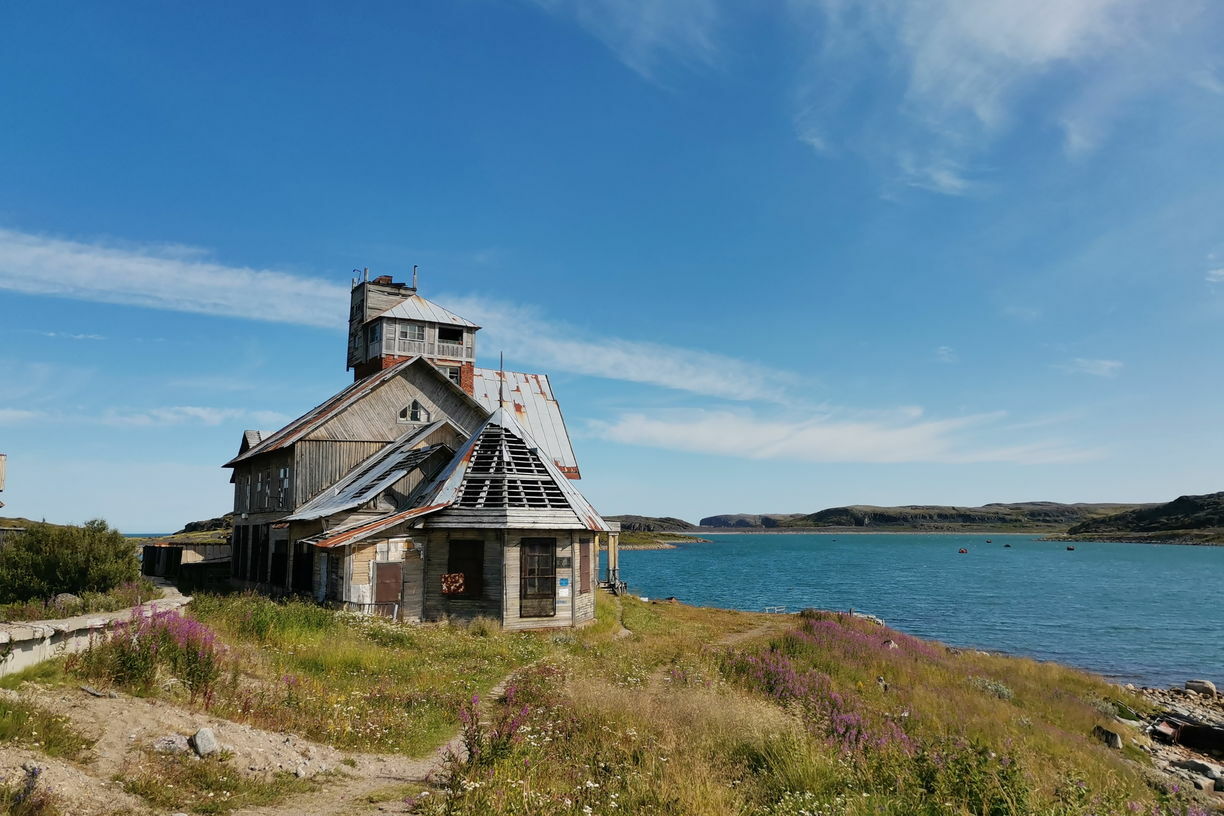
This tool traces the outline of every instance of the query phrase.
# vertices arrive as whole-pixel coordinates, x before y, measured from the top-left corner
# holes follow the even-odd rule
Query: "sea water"
[[[653,598],[672,596],[691,604],[760,611],[766,607],[852,609],[872,613],[904,632],[958,646],[1019,654],[1088,669],[1121,682],[1154,685],[1180,684],[1191,677],[1224,681],[1224,547],[1078,542],[1070,552],[1065,542],[1044,542],[1030,535],[936,534],[711,534],[712,543],[683,544],[673,550],[621,552],[621,574],[633,592]]]

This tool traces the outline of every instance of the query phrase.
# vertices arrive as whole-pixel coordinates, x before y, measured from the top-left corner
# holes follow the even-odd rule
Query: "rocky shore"
[[[1122,749],[1128,744],[1147,754],[1161,779],[1154,780],[1170,788],[1176,787],[1184,791],[1196,790],[1203,802],[1224,813],[1224,699],[1211,681],[1189,680],[1184,686],[1165,689],[1127,685],[1126,689],[1140,695],[1154,710],[1149,714],[1134,713],[1136,718],[1121,714],[1116,718],[1120,727],[1115,732],[1098,727],[1097,737],[1112,747]]]

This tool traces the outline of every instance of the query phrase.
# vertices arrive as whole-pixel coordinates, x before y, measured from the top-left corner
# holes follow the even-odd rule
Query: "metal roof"
[[[366,321],[383,318],[394,318],[414,320],[467,327],[477,329],[481,327],[418,295],[414,294],[387,310],[372,317]]]
[[[359,465],[331,488],[309,501],[284,521],[296,521],[323,518],[354,508],[372,499],[403,477],[426,463],[429,458],[439,452],[450,450],[444,445],[436,444],[421,448],[416,447],[436,431],[450,423],[444,419],[420,428],[414,429],[386,446]]]
[[[368,521],[325,532],[304,540],[322,548],[348,545],[377,534],[401,523],[445,510],[462,499],[469,468],[486,432],[501,436],[507,433],[519,439],[530,449],[539,447],[515,417],[513,411],[498,407],[434,478],[417,490],[409,500],[415,506]],[[544,470],[544,474],[561,493],[579,521],[588,529],[599,532],[611,532],[612,528],[550,459],[546,456],[539,456],[536,461]]]
[[[413,503],[422,506],[429,506],[440,509],[459,502],[463,495],[465,480],[482,437],[486,432],[499,433],[503,430],[518,438],[529,448],[539,448],[539,444],[519,422],[512,410],[499,406],[486,421],[459,450],[451,461],[435,478],[432,482],[414,495]],[[588,529],[599,531],[610,531],[608,525],[559,468],[546,456],[539,456],[538,460],[573,512]]]
[[[474,368],[473,397],[490,413],[498,408],[504,375],[504,398],[506,408],[512,411],[517,419],[541,448],[552,458],[554,464],[569,478],[580,479],[580,473],[560,408],[553,394],[547,375],[507,371],[485,368]]]

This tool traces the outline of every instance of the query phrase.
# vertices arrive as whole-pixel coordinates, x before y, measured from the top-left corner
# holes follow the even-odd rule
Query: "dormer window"
[[[413,400],[411,404],[400,410],[398,421],[402,423],[426,423],[430,421],[430,413],[419,401]]]

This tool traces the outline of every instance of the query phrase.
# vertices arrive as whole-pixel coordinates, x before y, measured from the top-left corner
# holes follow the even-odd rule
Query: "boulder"
[[[201,728],[195,733],[191,739],[191,744],[198,756],[203,757],[213,754],[219,751],[220,747],[214,733],[211,728]]]
[[[52,598],[52,605],[59,607],[64,607],[72,605],[78,605],[82,603],[82,599],[80,597],[70,593],[59,593]]]
[[[1123,748],[1123,741],[1121,735],[1113,731],[1098,725],[1093,728],[1093,735],[1096,737],[1110,748],[1119,749]]]
[[[1185,684],[1186,690],[1201,695],[1211,698],[1217,696],[1217,688],[1213,682],[1206,680],[1188,680]]]
[[[185,753],[191,749],[187,737],[177,734],[173,734],[157,738],[152,744],[152,750],[157,753],[164,754],[170,754]]]
[[[1209,778],[1213,780],[1224,778],[1224,769],[1220,766],[1194,759],[1181,759],[1171,762],[1172,766],[1184,769],[1190,771],[1194,774]]]

